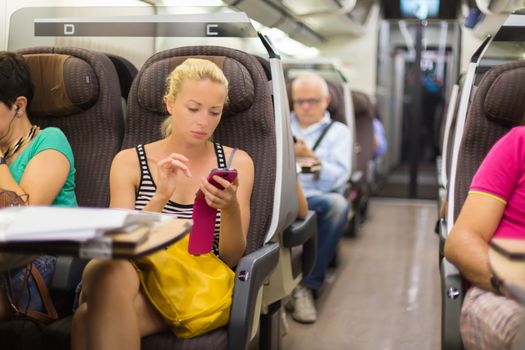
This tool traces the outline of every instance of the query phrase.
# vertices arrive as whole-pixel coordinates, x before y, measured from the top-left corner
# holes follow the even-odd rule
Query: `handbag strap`
[[[28,289],[28,285],[29,275],[32,275],[38,290],[41,300],[46,312],[45,313],[33,310],[20,310],[19,305],[22,293],[21,292],[16,301],[12,299],[13,294],[11,275],[8,271],[8,279],[9,289],[8,297],[12,307],[16,313],[24,314],[30,317],[45,323],[50,323],[50,322],[58,319],[58,314],[54,305],[48,289],[42,276],[38,270],[31,262],[26,267],[26,271],[23,283],[22,290]]]
[[[43,278],[38,269],[34,268],[34,264],[29,264],[29,268],[38,288],[41,299],[47,313],[44,313],[32,310],[28,310],[27,315],[36,319],[40,320],[44,322],[49,322],[58,319],[58,314],[53,303],[51,296]]]
[[[232,151],[228,159],[226,164],[226,168],[228,168],[229,169],[233,160],[235,154],[238,149],[236,146]]]

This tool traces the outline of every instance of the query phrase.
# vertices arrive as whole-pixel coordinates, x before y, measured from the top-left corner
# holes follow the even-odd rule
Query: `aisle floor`
[[[360,229],[359,237],[355,239],[344,238],[339,250],[339,266],[332,273],[317,302],[319,318],[315,324],[305,325],[297,323],[287,316],[289,327],[288,333],[283,339],[283,350],[333,349],[380,350],[432,350],[440,348],[440,303],[438,261],[438,237],[433,232],[437,216],[435,201],[373,198],[370,203],[368,220]]]

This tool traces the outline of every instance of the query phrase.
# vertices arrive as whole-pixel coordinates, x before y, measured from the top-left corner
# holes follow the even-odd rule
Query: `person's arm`
[[[138,158],[134,149],[128,149],[118,153],[115,157],[112,164],[110,174],[110,207],[115,208],[127,208],[131,209],[135,207],[136,192],[140,176],[139,170],[140,170]],[[174,153],[157,163],[158,177],[156,181],[157,188],[155,193],[143,210],[153,212],[161,212],[167,202],[175,191],[176,183],[174,179],[178,171],[183,171],[188,176],[192,176],[188,168],[184,163],[188,162],[187,158],[179,154]]]
[[[119,152],[113,159],[110,171],[110,208],[118,208],[133,209],[135,205],[136,188],[140,174],[138,172],[140,168],[136,154],[134,149],[127,149]]]
[[[374,158],[383,156],[386,152],[387,148],[387,141],[386,139],[384,127],[382,123],[376,117],[373,121],[374,133],[375,148],[374,149]]]
[[[61,134],[50,136],[48,134],[39,140],[40,143],[36,149],[36,155],[28,162],[18,185],[6,164],[0,165],[0,188],[4,190],[10,190],[15,192],[20,195],[28,194],[28,204],[35,205],[48,205],[52,204],[67,180],[70,169],[70,162],[66,155],[59,150],[67,144],[65,137]]]
[[[523,170],[523,162],[525,158],[525,128],[520,127],[512,130],[495,144],[486,156],[473,178],[468,196],[445,244],[445,255],[447,259],[457,266],[462,274],[473,284],[487,290],[491,290],[488,256],[489,242],[497,230],[508,202],[513,196],[516,190],[520,190],[520,186]]]
[[[308,211],[308,204],[303,192],[302,187],[299,181],[297,181],[297,185],[298,205],[298,216],[297,214],[298,219],[302,219],[306,218]]]
[[[499,224],[505,208],[505,203],[500,200],[480,194],[469,194],[458,218],[452,229],[451,233],[446,240],[445,247],[445,256],[452,263],[457,266],[461,273],[473,284],[486,290],[493,290],[490,281],[491,274],[489,268],[488,256],[489,242]]]
[[[214,180],[223,186],[225,190],[220,190],[211,184],[206,179],[202,179],[200,188],[204,195],[208,205],[221,210],[221,220],[219,246],[219,254],[221,258],[228,266],[235,267],[243,255],[246,248],[246,239],[248,232],[250,220],[250,203],[254,179],[254,169],[253,162],[248,154],[244,151],[238,150],[235,155],[232,167],[238,170],[238,176],[232,184],[226,180],[218,176],[214,176]]]
[[[316,156],[314,152],[310,149],[302,139],[298,138],[296,138],[296,142],[294,142],[294,152],[296,157],[305,157],[316,158]]]

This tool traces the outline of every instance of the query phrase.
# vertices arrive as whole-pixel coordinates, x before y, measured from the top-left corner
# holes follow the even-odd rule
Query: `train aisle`
[[[344,239],[340,248],[340,261],[337,269],[318,300],[318,321],[312,325],[297,324],[288,316],[289,332],[283,339],[283,349],[288,350],[321,349],[392,350],[427,350],[440,348],[440,305],[438,259],[438,237],[433,232],[437,216],[435,201],[373,198],[370,203],[368,220],[361,228],[360,237],[354,240]]]

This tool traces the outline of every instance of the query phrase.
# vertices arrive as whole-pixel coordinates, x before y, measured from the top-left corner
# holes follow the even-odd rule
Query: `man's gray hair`
[[[316,73],[312,72],[307,72],[299,75],[294,79],[292,83],[292,87],[293,87],[302,83],[310,83],[308,84],[316,83],[320,84],[323,92],[324,96],[329,96],[329,90],[328,85],[326,81],[323,77]]]

